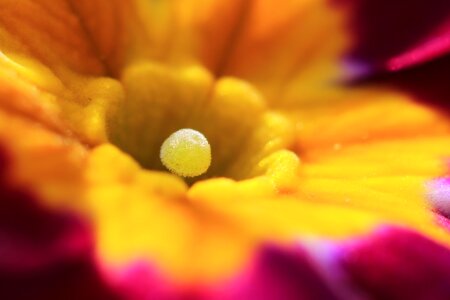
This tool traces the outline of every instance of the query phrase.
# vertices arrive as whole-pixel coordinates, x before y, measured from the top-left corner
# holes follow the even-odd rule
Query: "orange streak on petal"
[[[44,63],[56,68],[61,67],[63,65],[81,72],[89,72],[95,74],[100,74],[104,72],[104,67],[95,54],[92,44],[87,41],[83,28],[78,17],[71,9],[70,4],[66,1],[21,1],[18,3],[15,1],[3,1],[0,4],[0,22],[2,29],[8,33],[2,35],[2,41],[1,48],[7,52],[17,52],[35,57]],[[46,8],[49,6],[53,7],[51,12]],[[10,47],[11,43],[17,45],[17,47]]]
[[[348,39],[342,19],[345,13],[331,6],[328,1],[313,1],[305,0],[283,1],[266,0],[262,1],[241,1],[241,6],[233,5],[235,17],[223,22],[224,28],[230,28],[231,36],[227,41],[227,45],[221,46],[222,51],[215,51],[217,63],[211,65],[210,45],[221,33],[215,26],[217,20],[223,20],[220,7],[210,11],[210,17],[207,22],[201,23],[201,28],[205,31],[209,30],[217,35],[209,37],[205,35],[194,41],[200,48],[197,55],[209,66],[219,66],[212,69],[219,75],[230,75],[239,77],[249,81],[262,91],[271,103],[277,105],[303,101],[309,97],[309,93],[321,94],[321,89],[317,88],[336,78],[339,72],[337,63],[348,43]],[[291,94],[292,88],[298,91]]]
[[[46,204],[55,207],[65,207],[71,203],[79,203],[83,190],[83,167],[86,156],[86,149],[75,141],[69,138],[65,138],[35,122],[0,110],[0,148],[5,153],[9,163],[5,178],[11,186],[23,188],[36,195],[39,200]]]
[[[104,0],[86,1],[58,0],[19,1],[3,0],[0,3],[0,49],[8,54],[21,55],[33,57],[49,67],[59,75],[64,75],[65,69],[85,74],[96,75],[117,75],[125,60],[127,50],[133,47],[125,44],[125,38],[131,34],[130,29],[134,15],[133,10],[135,5],[130,1],[108,1]],[[125,20],[130,21],[130,25],[126,24]]]
[[[420,137],[445,135],[450,133],[450,124],[445,115],[434,108],[415,102],[414,98],[406,94],[386,87],[374,86],[350,89],[346,87],[341,87],[333,92],[329,99],[318,102],[292,114],[293,119],[296,123],[297,129],[297,149],[303,157],[312,157],[319,156],[325,151],[340,150],[349,145],[369,143],[390,140],[402,140]]]

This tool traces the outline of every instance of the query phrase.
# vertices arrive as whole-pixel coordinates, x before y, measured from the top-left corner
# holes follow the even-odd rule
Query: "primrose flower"
[[[450,299],[450,182],[447,177],[450,152],[450,123],[445,103],[449,98],[450,5],[447,0],[295,0],[289,1],[257,0],[0,0],[0,299],[344,299]]]

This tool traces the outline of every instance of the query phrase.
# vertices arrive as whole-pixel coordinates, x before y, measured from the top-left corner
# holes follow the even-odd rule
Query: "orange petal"
[[[293,117],[297,123],[298,133],[298,149],[306,156],[313,155],[314,151],[337,150],[350,144],[360,144],[395,139],[400,141],[405,139],[418,137],[442,135],[450,132],[450,123],[445,116],[434,108],[415,102],[413,97],[388,87],[372,86],[358,88],[343,88],[334,92],[334,96],[315,103],[295,112]]]
[[[303,101],[309,97],[311,93],[318,93],[339,74],[338,60],[347,46],[348,40],[343,21],[345,13],[330,5],[329,1],[296,0],[283,2],[271,0],[255,1],[208,1],[199,5],[182,5],[176,12],[185,12],[180,17],[180,26],[174,28],[174,34],[178,32],[186,39],[173,38],[173,53],[188,53],[194,61],[199,61],[209,68],[215,75],[231,75],[247,80],[261,90],[272,104],[277,105],[290,101],[289,89],[294,87],[297,91],[295,101]]]
[[[86,1],[59,0],[55,1],[44,0],[34,1],[17,1],[2,0],[0,4],[2,8],[0,14],[0,33],[1,39],[0,48],[7,56],[35,58],[60,76],[69,70],[80,73],[94,75],[117,74],[124,63],[128,59],[131,52],[137,52],[136,35],[145,40],[144,29],[139,26],[135,10],[137,4],[132,1],[108,1],[104,0]]]

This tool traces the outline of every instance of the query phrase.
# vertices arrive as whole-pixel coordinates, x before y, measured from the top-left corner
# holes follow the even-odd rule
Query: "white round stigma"
[[[160,150],[160,158],[163,165],[174,174],[184,177],[193,177],[201,175],[207,171],[211,163],[211,148],[209,142],[203,134],[193,129],[180,129],[169,136],[163,143]]]

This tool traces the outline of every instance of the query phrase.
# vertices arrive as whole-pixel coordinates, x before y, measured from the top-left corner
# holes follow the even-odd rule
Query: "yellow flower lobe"
[[[169,136],[162,145],[160,151],[160,158],[163,165],[173,173],[183,177],[193,177],[201,175],[207,171],[211,163],[211,148],[209,142],[203,134],[193,129],[180,129]]]

